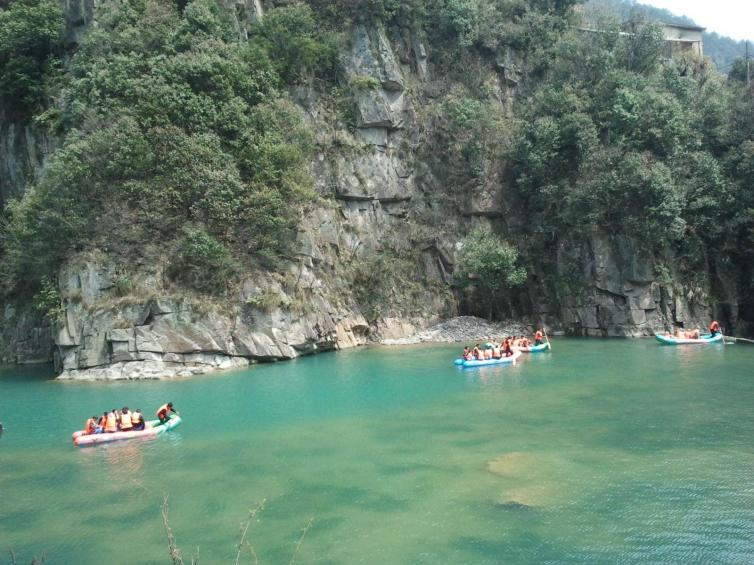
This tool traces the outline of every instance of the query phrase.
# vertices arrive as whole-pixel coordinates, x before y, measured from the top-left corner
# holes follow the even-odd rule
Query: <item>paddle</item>
[[[543,332],[548,345],[549,350],[552,351],[552,348],[547,335],[545,326],[543,324]]]
[[[754,343],[754,340],[749,339],[745,338],[731,336],[727,336],[727,337],[735,342],[739,341],[743,341],[749,343]]]

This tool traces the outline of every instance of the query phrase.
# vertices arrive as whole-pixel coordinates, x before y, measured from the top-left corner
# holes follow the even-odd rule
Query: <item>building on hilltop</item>
[[[703,34],[706,28],[697,26],[659,22],[659,24],[662,28],[665,42],[665,55],[669,58],[682,53],[691,53],[699,57],[703,57]],[[626,36],[632,36],[638,22],[632,21],[628,21],[621,26],[622,30],[619,35]],[[604,31],[589,25],[585,22],[579,29],[586,32],[599,33]]]
[[[677,53],[691,52],[702,58],[703,54],[703,34],[705,28],[697,26],[684,25],[663,23],[662,25],[669,57]]]
[[[660,22],[663,32],[666,48],[666,56],[671,57],[677,54],[686,53],[691,53],[703,58],[703,34],[705,28],[697,26]],[[629,22],[626,26],[630,29],[634,25]]]

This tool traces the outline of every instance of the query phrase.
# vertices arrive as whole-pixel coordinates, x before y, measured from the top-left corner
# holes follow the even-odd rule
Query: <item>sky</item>
[[[690,17],[699,25],[707,28],[707,31],[730,37],[737,40],[754,40],[754,1],[750,0],[639,0],[639,3],[647,4],[666,9],[678,15],[684,15]]]

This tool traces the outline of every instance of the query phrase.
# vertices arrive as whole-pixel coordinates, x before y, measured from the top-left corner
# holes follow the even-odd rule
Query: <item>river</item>
[[[249,528],[249,540],[261,563],[288,563],[310,517],[314,519],[296,556],[296,563],[342,564],[595,562],[752,563],[754,555],[754,348],[742,345],[663,347],[650,340],[558,340],[551,354],[528,355],[516,367],[460,369],[451,364],[458,348],[445,345],[365,348],[186,380],[118,383],[60,383],[49,380],[49,369],[10,368],[0,373],[0,419],[7,429],[0,439],[0,552],[13,547],[21,564],[44,552],[49,563],[170,563],[159,509],[164,495],[169,496],[171,525],[178,544],[188,556],[198,545],[201,563],[234,563],[240,524],[259,502],[266,501]],[[179,429],[154,440],[81,449],[73,446],[69,435],[90,415],[122,404],[148,411],[171,399],[185,420]]]

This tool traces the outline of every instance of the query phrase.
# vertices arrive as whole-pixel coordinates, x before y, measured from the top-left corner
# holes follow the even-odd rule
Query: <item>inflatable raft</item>
[[[703,335],[698,339],[694,339],[670,337],[660,334],[655,334],[656,339],[663,344],[670,345],[693,344],[701,344],[718,343],[723,341],[723,336],[720,332],[713,336],[708,334],[707,335]]]
[[[546,351],[550,349],[550,343],[542,343],[542,344],[529,347],[522,347],[514,348],[523,353],[533,353],[542,352]]]
[[[467,368],[484,366],[513,364],[521,355],[521,351],[514,351],[511,356],[498,359],[478,360],[464,360],[463,358],[459,358],[454,361],[454,364]]]
[[[123,440],[155,437],[173,429],[180,425],[182,419],[178,415],[172,414],[170,419],[164,424],[160,424],[159,420],[153,420],[145,422],[145,430],[108,433],[86,434],[82,431],[74,432],[72,438],[75,445],[82,447]]]

